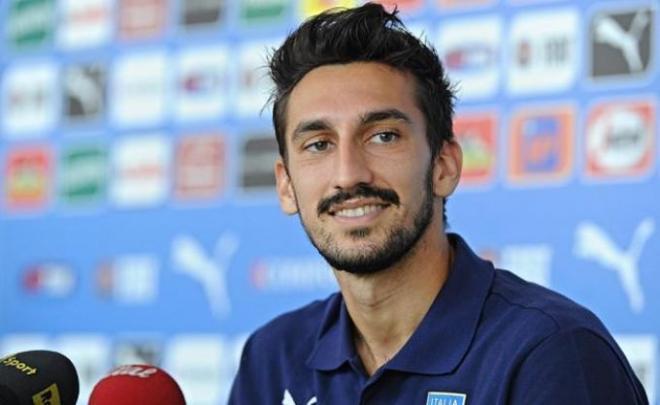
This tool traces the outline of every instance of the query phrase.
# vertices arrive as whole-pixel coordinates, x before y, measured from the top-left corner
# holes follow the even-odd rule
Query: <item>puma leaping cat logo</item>
[[[637,226],[630,244],[626,250],[619,248],[601,228],[591,222],[581,222],[576,229],[574,252],[580,257],[593,260],[605,267],[617,272],[623,289],[627,295],[631,309],[638,313],[644,309],[644,293],[641,287],[638,264],[643,247],[654,231],[655,227],[653,218],[646,218]]]

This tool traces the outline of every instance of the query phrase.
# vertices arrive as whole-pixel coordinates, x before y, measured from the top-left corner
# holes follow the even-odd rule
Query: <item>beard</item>
[[[389,268],[402,260],[413,251],[417,243],[432,221],[434,197],[432,179],[432,168],[429,168],[425,178],[423,202],[415,214],[412,225],[399,224],[388,229],[383,243],[357,247],[353,249],[342,249],[337,243],[333,235],[319,225],[313,232],[300,215],[302,225],[310,241],[325,260],[335,269],[358,275],[372,274]],[[340,191],[335,195],[320,202],[317,211],[317,215],[327,212],[331,206],[356,197],[377,197],[391,205],[399,206],[399,196],[392,190],[375,188],[367,185],[361,185],[349,191]],[[353,240],[358,241],[365,239],[374,231],[368,227],[352,229],[348,234]]]

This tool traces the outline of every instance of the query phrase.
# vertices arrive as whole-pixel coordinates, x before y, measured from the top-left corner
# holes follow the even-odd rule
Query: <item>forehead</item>
[[[286,114],[287,134],[300,122],[306,120],[321,119],[339,124],[345,122],[354,121],[372,111],[390,109],[398,109],[415,119],[423,119],[415,99],[416,82],[414,76],[383,64],[355,62],[347,64],[326,65],[313,69],[304,76],[293,89],[289,97]]]

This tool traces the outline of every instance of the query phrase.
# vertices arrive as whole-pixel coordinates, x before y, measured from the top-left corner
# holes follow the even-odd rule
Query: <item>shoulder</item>
[[[491,312],[492,316],[505,318],[513,322],[520,322],[525,324],[527,329],[535,327],[537,333],[545,336],[565,330],[580,329],[587,329],[609,341],[610,336],[602,322],[591,311],[561,294],[536,284],[528,282],[505,270],[495,270],[495,275],[492,287],[487,301],[486,310]]]
[[[622,352],[605,326],[591,311],[558,293],[538,285],[524,281],[508,271],[497,270],[485,309],[491,325],[499,324],[505,328],[502,339],[510,339],[518,365],[511,394],[511,403],[558,403],[569,401],[599,403],[616,398],[624,402],[609,402],[619,403],[644,404],[646,400],[640,384]]]

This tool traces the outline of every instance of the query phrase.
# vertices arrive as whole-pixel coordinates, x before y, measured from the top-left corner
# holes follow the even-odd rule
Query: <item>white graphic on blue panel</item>
[[[285,389],[282,401],[282,405],[296,405],[296,403],[293,398],[288,389]],[[313,405],[318,403],[316,396],[314,396],[308,400],[305,404],[306,405]]]
[[[574,253],[579,257],[595,261],[604,267],[613,270],[618,274],[621,285],[628,298],[630,307],[634,312],[639,313],[644,309],[644,293],[640,283],[639,270],[639,260],[644,246],[655,230],[655,224],[653,218],[646,218],[637,226],[630,244],[625,250],[618,247],[604,230],[592,223],[586,221],[578,224],[575,235]]]
[[[443,392],[429,392],[427,396],[427,400],[426,405],[466,405],[466,394],[461,393]]]
[[[220,319],[230,314],[231,309],[226,280],[229,264],[239,245],[239,239],[234,235],[226,232],[217,240],[213,256],[207,255],[200,243],[194,238],[188,235],[179,235],[175,237],[172,246],[172,258],[175,270],[187,275],[199,283],[203,288],[213,314]]]

